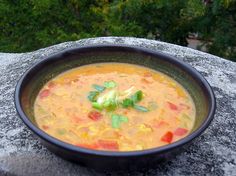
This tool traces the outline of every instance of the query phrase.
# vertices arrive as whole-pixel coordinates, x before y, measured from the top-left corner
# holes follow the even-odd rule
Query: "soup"
[[[148,149],[158,147],[172,143],[188,135],[193,127],[195,119],[195,107],[193,101],[187,91],[178,83],[167,75],[145,67],[130,64],[118,63],[99,63],[78,67],[65,72],[57,76],[48,82],[40,91],[37,97],[34,106],[34,113],[36,122],[39,128],[55,138],[73,145],[96,150],[125,151],[131,151]]]

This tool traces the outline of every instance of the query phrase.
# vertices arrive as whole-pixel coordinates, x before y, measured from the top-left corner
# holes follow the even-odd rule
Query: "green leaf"
[[[125,99],[121,102],[123,103],[121,103],[124,108],[132,107],[134,104],[133,100],[132,100],[128,98]]]
[[[135,104],[134,107],[135,109],[143,112],[148,112],[149,111],[146,107]]]
[[[120,122],[119,115],[113,114],[112,117],[112,127],[115,128],[119,128],[120,126]]]
[[[134,103],[136,103],[142,100],[143,96],[143,92],[140,90],[135,93],[135,94],[131,96],[131,100],[132,99]]]
[[[116,82],[112,81],[108,81],[104,82],[104,87],[109,88],[113,88],[117,86]]]
[[[96,102],[92,102],[92,107],[96,109],[101,110],[103,109],[103,106]]]
[[[98,91],[90,91],[88,96],[87,97],[91,102],[95,102],[97,99],[97,95],[98,97],[99,93]]]
[[[106,88],[105,87],[94,84],[92,85],[94,89],[95,89],[99,92],[103,92]]]
[[[116,101],[111,99],[112,100],[108,100],[103,103],[103,107],[107,109],[105,110],[111,111],[115,110],[117,106],[117,105]]]
[[[128,122],[128,118],[126,116],[115,114],[113,114],[111,118],[112,118],[112,127],[115,128],[120,128],[121,123],[124,123],[122,122],[127,123]]]

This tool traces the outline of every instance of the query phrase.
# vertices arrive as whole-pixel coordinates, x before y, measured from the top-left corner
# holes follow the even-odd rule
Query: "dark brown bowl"
[[[16,86],[15,95],[15,103],[16,109],[20,117],[23,121],[41,140],[44,145],[51,151],[64,158],[101,171],[112,170],[136,169],[155,166],[159,162],[167,159],[179,152],[181,152],[182,147],[190,142],[204,131],[209,125],[214,116],[215,110],[215,98],[212,89],[204,78],[194,68],[172,56],[167,55],[162,53],[141,48],[121,45],[95,45],[70,49],[44,59],[40,62],[30,68],[21,78]],[[113,62],[130,63],[140,65],[154,69],[169,75],[185,87],[192,97],[196,106],[196,121],[192,132],[184,138],[176,142],[164,146],[146,150],[126,152],[116,152],[92,150],[74,146],[70,144],[61,141],[49,135],[37,127],[34,119],[33,106],[35,99],[39,91],[45,83],[62,72],[80,66],[93,63],[100,63],[102,62]]]

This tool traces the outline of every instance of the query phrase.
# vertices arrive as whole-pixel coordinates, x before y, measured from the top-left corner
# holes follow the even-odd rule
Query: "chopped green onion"
[[[134,103],[136,103],[142,100],[143,96],[143,92],[140,90],[135,93],[135,94],[131,96],[131,100],[132,99]]]
[[[94,84],[93,85],[92,84],[93,88],[100,92],[103,92],[106,88],[105,87]]]
[[[103,106],[96,102],[92,102],[92,107],[96,109],[101,110],[103,109]]]
[[[132,100],[128,98],[125,99],[121,102],[123,103],[121,103],[124,108],[132,107],[134,104],[133,100]]]
[[[143,112],[148,112],[149,110],[145,107],[135,104],[134,107],[135,109]]]
[[[119,115],[113,114],[112,117],[112,127],[115,128],[119,128],[120,126],[120,122]]]
[[[109,88],[113,88],[117,86],[116,82],[112,81],[108,81],[104,82],[104,87]]]
[[[90,91],[88,96],[87,97],[91,102],[95,102],[97,99],[97,95],[98,97],[99,93],[98,91]]]
[[[109,99],[111,100],[108,100],[103,103],[103,107],[107,109],[105,110],[111,111],[115,110],[117,106],[117,104],[115,100]]]
[[[115,114],[113,114],[111,118],[112,118],[112,127],[115,128],[120,128],[121,123],[126,122],[128,122],[128,118],[126,116]]]

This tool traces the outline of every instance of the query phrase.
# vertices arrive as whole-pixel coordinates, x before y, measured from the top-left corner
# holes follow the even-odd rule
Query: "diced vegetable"
[[[140,124],[138,127],[139,131],[146,132],[152,132],[153,130],[151,126],[146,124]]]
[[[184,135],[189,131],[187,129],[183,128],[178,128],[174,131],[174,135],[180,136]]]
[[[94,89],[95,89],[99,92],[103,92],[106,88],[105,87],[94,84],[92,85]]]
[[[119,115],[114,114],[113,116],[112,114],[112,127],[115,128],[119,128],[120,126],[120,122]]]
[[[48,84],[48,88],[51,89],[55,87],[56,85],[56,83],[52,81],[51,80]]]
[[[99,147],[99,145],[95,143],[90,144],[86,144],[80,143],[82,144],[76,144],[76,146],[90,149],[98,149]]]
[[[42,127],[44,130],[48,130],[49,128],[50,127],[46,125],[42,125]]]
[[[92,107],[96,109],[101,110],[103,109],[103,106],[96,102],[92,102]]]
[[[119,146],[117,142],[116,141],[108,140],[98,140],[98,145],[102,148],[108,150],[118,150],[119,148]]]
[[[132,100],[128,98],[125,99],[121,102],[123,103],[121,103],[124,108],[133,107],[134,103],[133,100]]]
[[[91,111],[88,115],[88,117],[92,120],[96,121],[101,119],[103,116],[100,112],[96,111]]]
[[[113,88],[117,86],[116,82],[112,81],[108,81],[104,82],[104,87],[109,88]]]
[[[115,110],[117,106],[117,102],[114,100],[108,100],[104,102],[103,106],[107,111],[111,111]]]
[[[42,90],[39,94],[39,96],[41,99],[46,97],[50,95],[50,90],[49,89],[46,89]]]
[[[97,99],[97,95],[98,97],[99,93],[98,91],[90,91],[88,96],[87,97],[91,102],[95,102]]]
[[[148,112],[149,111],[146,107],[135,104],[134,107],[135,109],[143,112]]]
[[[161,141],[169,143],[171,143],[171,142],[173,138],[173,133],[169,131],[166,133],[164,133],[166,134],[162,136]]]
[[[131,96],[131,100],[132,99],[134,103],[136,103],[142,100],[143,96],[143,92],[140,90],[135,93],[135,94]]]
[[[178,107],[174,104],[170,102],[167,102],[168,105],[171,110],[178,110]]]
[[[128,122],[128,118],[125,116],[120,115],[116,114],[113,114],[111,118],[112,118],[112,127],[115,128],[120,128],[121,123],[124,122]]]

